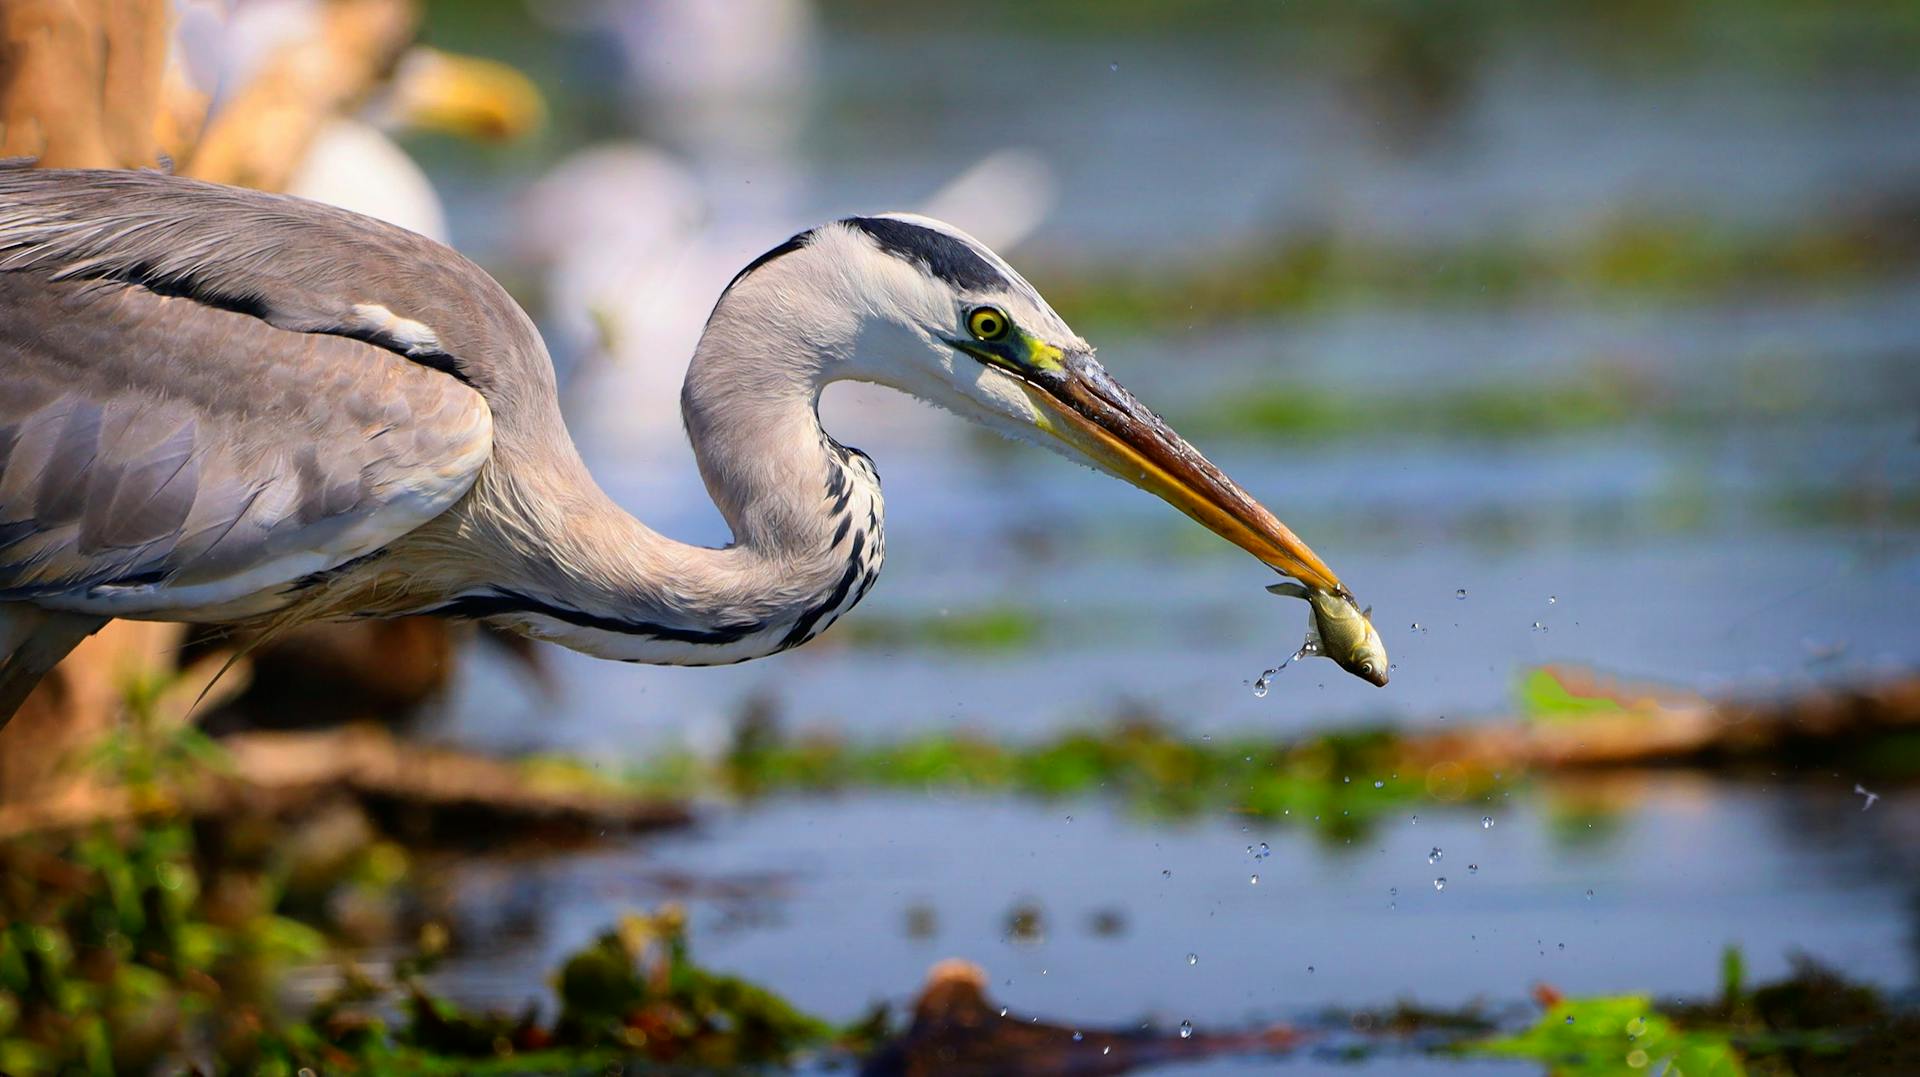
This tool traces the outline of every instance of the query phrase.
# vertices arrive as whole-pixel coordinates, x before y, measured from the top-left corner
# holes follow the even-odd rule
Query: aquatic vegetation
[[[1627,709],[1619,699],[1604,694],[1592,693],[1580,687],[1570,686],[1560,672],[1548,667],[1537,667],[1523,672],[1515,691],[1523,714],[1529,721],[1547,723],[1578,720],[1591,715],[1619,715]]]
[[[278,972],[292,960],[317,958],[326,944],[317,930],[276,913],[284,881],[264,863],[223,874],[204,870],[194,826],[174,809],[169,788],[192,767],[219,766],[219,751],[190,729],[162,727],[148,704],[155,696],[135,686],[128,723],[96,754],[92,765],[129,791],[134,817],[95,825],[77,834],[32,835],[0,843],[0,1073],[74,1072],[99,1074],[144,1069],[157,1059],[210,1048],[247,1058],[256,1031],[274,1020],[273,989]]]
[[[1651,999],[1639,995],[1561,1001],[1548,1008],[1535,1025],[1522,1032],[1475,1044],[1466,1049],[1469,1053],[1528,1059],[1548,1065],[1553,1073],[1570,1077],[1640,1071],[1661,1072],[1665,1069],[1697,1077],[1738,1077],[1746,1071],[1727,1034],[1719,1031],[1685,1031],[1656,1010]]]
[[[1920,1060],[1920,1015],[1891,1007],[1880,992],[1803,957],[1796,957],[1788,977],[1749,990],[1744,983],[1744,962],[1739,950],[1729,947],[1723,959],[1721,993],[1716,1000],[1662,1002],[1640,995],[1569,999],[1540,988],[1545,1010],[1534,1024],[1518,1032],[1454,1044],[1450,1051],[1534,1060],[1568,1076],[1634,1071],[1740,1075],[1750,1072],[1905,1074]]]
[[[1244,386],[1209,403],[1172,410],[1172,419],[1199,437],[1322,442],[1387,435],[1413,437],[1525,438],[1654,423],[1667,427],[1699,426],[1709,418],[1702,403],[1667,398],[1657,387],[1598,367],[1556,380],[1445,387],[1424,386],[1410,393],[1336,389],[1310,383],[1267,380],[1256,386]]]
[[[1248,734],[1189,740],[1150,720],[1130,720],[1106,728],[1069,731],[1037,743],[1011,744],[972,735],[935,734],[883,743],[863,744],[832,737],[783,737],[767,721],[744,722],[727,757],[711,764],[683,754],[655,760],[634,777],[641,786],[695,795],[717,793],[747,797],[786,792],[933,787],[1054,798],[1090,795],[1113,796],[1143,814],[1173,816],[1226,812],[1305,826],[1330,839],[1355,837],[1372,824],[1418,804],[1481,803],[1514,784],[1473,763],[1434,762],[1417,756],[1401,736],[1385,729],[1329,732],[1289,740]]]
[[[1038,271],[1056,305],[1077,323],[1102,330],[1166,328],[1371,304],[1422,305],[1514,303],[1574,296],[1665,302],[1698,301],[1755,289],[1857,282],[1891,277],[1920,263],[1920,247],[1903,220],[1912,208],[1896,198],[1779,231],[1735,229],[1703,217],[1627,206],[1572,237],[1550,239],[1488,234],[1449,243],[1399,241],[1326,228],[1269,237],[1191,264],[1059,265]]]
[[[286,1012],[277,988],[289,968],[325,961],[337,945],[314,924],[339,928],[340,907],[362,906],[390,891],[408,875],[408,851],[370,829],[356,810],[291,822],[269,817],[195,821],[184,814],[175,791],[200,768],[227,769],[226,753],[187,728],[160,726],[135,690],[132,719],[90,761],[105,779],[130,791],[135,814],[69,834],[35,834],[0,842],[0,1072],[106,1074],[192,1066],[257,1074],[571,1072],[634,1059],[716,1069],[785,1062],[801,1049],[862,1046],[886,1030],[883,1020],[841,1030],[807,1015],[755,984],[698,966],[690,957],[683,916],[676,908],[626,919],[565,961],[556,978],[559,1015],[469,1013],[426,990],[422,979],[448,946],[446,930],[429,921],[414,955],[397,962],[387,983],[348,965],[338,989],[303,1016]],[[530,772],[545,781],[583,780],[547,769]]]
[[[304,844],[299,835],[273,831],[244,838],[182,819],[157,795],[148,814],[70,838],[19,839],[0,848],[0,1071],[108,1073],[191,1060],[220,1072],[459,1073],[601,1072],[614,1064],[698,1071],[782,1068],[818,1058],[901,1061],[952,1049],[992,1058],[990,1072],[1096,1045],[1118,1058],[1158,1058],[1177,1043],[1234,1053],[1284,1050],[1305,1039],[1342,1040],[1346,1053],[1443,1050],[1535,1061],[1567,1075],[1670,1064],[1687,1073],[1743,1073],[1782,1061],[1798,1072],[1907,1072],[1919,1018],[1890,1006],[1877,991],[1804,961],[1787,980],[1748,989],[1738,955],[1729,954],[1718,999],[1664,1004],[1639,996],[1544,1000],[1544,1014],[1531,1027],[1517,1027],[1509,1011],[1430,1011],[1411,1004],[1315,1026],[1219,1031],[1197,1014],[1192,1036],[987,1022],[1003,1036],[949,1021],[897,1031],[884,1008],[847,1027],[802,1012],[768,988],[698,965],[679,909],[626,917],[563,961],[552,979],[557,1007],[508,1012],[466,1010],[433,992],[430,973],[449,948],[448,932],[429,919],[413,952],[381,978],[347,963],[337,988],[302,1015],[275,1006],[273,985],[288,966],[325,960],[332,943],[289,911],[320,919],[322,885],[259,851]],[[864,747],[820,738],[783,739],[764,715],[744,724],[730,754],[718,763],[671,762],[671,780],[690,790],[719,783],[740,796],[807,789],[947,787],[1034,796],[1114,795],[1148,813],[1226,811],[1312,826],[1325,838],[1351,836],[1414,805],[1456,803],[1476,814],[1509,783],[1476,764],[1426,757],[1421,741],[1384,730],[1275,739],[1255,737],[1182,738],[1145,719],[1024,745],[939,736]],[[408,852],[370,833],[324,876],[378,889],[404,878]],[[133,736],[99,762],[156,781],[201,750]],[[530,769],[544,781],[608,783],[594,771],[547,762]],[[1037,939],[1044,929],[1037,906],[1009,913],[1008,936]],[[1580,699],[1592,693],[1558,678],[1559,690]],[[1454,859],[1435,846],[1429,865]]]
[[[937,615],[904,616],[878,612],[848,622],[839,629],[839,643],[870,649],[922,649],[981,654],[1021,650],[1041,638],[1045,628],[1037,612],[1026,606],[1002,603],[964,610],[943,611]]]

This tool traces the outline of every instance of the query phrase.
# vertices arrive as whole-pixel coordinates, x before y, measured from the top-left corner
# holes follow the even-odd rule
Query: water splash
[[[1273,678],[1294,662],[1304,657],[1319,654],[1319,647],[1315,641],[1308,640],[1295,652],[1275,667],[1264,670],[1253,683],[1253,693],[1256,698],[1264,698],[1268,693]]]

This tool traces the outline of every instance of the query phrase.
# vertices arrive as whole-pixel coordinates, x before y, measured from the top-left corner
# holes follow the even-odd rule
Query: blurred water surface
[[[1067,317],[1101,346],[1102,360],[1304,536],[1370,604],[1399,668],[1383,692],[1314,662],[1287,669],[1260,700],[1247,682],[1298,645],[1305,609],[1261,594],[1262,570],[1142,494],[1035,452],[981,442],[956,421],[869,387],[835,387],[823,411],[834,435],[873,454],[887,487],[890,561],[872,597],[821,640],[788,656],[716,670],[642,669],[553,653],[557,702],[482,661],[469,670],[443,724],[448,735],[489,746],[577,752],[616,766],[669,744],[715,749],[749,699],[767,702],[787,725],[875,737],[963,727],[1019,739],[1141,708],[1194,735],[1259,726],[1280,732],[1386,719],[1424,727],[1504,712],[1520,672],[1551,660],[1713,692],[1762,694],[1920,666],[1920,261],[1843,256],[1758,280],[1662,282],[1686,231],[1645,273],[1610,291],[1542,280],[1447,297],[1363,289],[1233,319]],[[770,89],[662,83],[675,60],[626,54],[579,23],[479,43],[548,71],[584,115],[540,153],[479,169],[430,154],[465,246],[520,281],[517,193],[573,144],[651,136],[683,161],[707,205],[685,255],[647,264],[675,304],[631,298],[646,345],[611,363],[556,334],[582,448],[612,494],[669,535],[714,543],[727,538],[676,438],[673,388],[707,306],[734,268],[795,230],[837,213],[916,205],[989,152],[1020,148],[1044,162],[1061,197],[1010,253],[1044,291],[1164,267],[1176,303],[1183,273],[1312,234],[1431,251],[1436,276],[1489,246],[1573,250],[1615,222],[1653,215],[1757,248],[1885,249],[1920,198],[1920,77],[1898,65],[1769,62],[1766,44],[1679,45],[1641,58],[1619,40],[1570,46],[1564,27],[1520,21],[1449,52],[1457,27],[1389,24],[1373,45],[1295,22],[1240,38],[1231,22],[1093,36],[1037,19],[993,28],[892,16],[848,3],[801,19]],[[455,963],[456,994],[505,997],[625,906],[674,895],[692,900],[701,955],[838,1017],[906,991],[942,955],[981,960],[1009,1005],[1095,1023],[1294,1017],[1323,1005],[1519,999],[1534,980],[1572,991],[1709,990],[1721,946],[1740,943],[1762,977],[1798,948],[1882,984],[1915,982],[1914,794],[1892,789],[1864,813],[1844,773],[1731,784],[1674,775],[1613,787],[1603,837],[1569,825],[1553,788],[1501,807],[1491,832],[1470,811],[1388,828],[1346,848],[1217,821],[1170,826],[1126,819],[1104,804],[868,796],[764,803],[684,835],[584,858],[459,868],[475,922],[519,908],[539,924],[527,939]],[[1614,412],[1493,429],[1422,417],[1483,408],[1489,392],[1575,409],[1593,390]],[[1021,625],[1017,644],[954,645],[913,627],[988,611]],[[1375,412],[1373,426],[1302,432],[1286,424],[1287,396]],[[705,103],[706,136],[659,119],[666,84]],[[1004,940],[1007,909],[1026,900],[1047,911],[1043,943]],[[552,277],[524,294],[551,327],[572,301]],[[728,129],[769,92],[787,102],[773,129]],[[934,910],[938,931],[916,939],[899,929],[910,905]],[[1086,918],[1110,907],[1127,926],[1112,937],[1089,933]],[[504,32],[439,15],[443,38]],[[1252,865],[1241,847],[1270,839],[1273,857]]]

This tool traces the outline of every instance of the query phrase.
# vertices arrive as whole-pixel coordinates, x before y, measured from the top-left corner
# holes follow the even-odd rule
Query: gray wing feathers
[[[476,389],[350,328],[313,326],[325,310],[379,304],[401,319],[422,318],[370,279],[338,300],[305,297],[280,274],[255,278],[197,261],[195,288],[222,290],[230,302],[131,283],[131,272],[204,257],[201,215],[178,218],[54,196],[38,185],[23,199],[15,171],[0,168],[0,600],[31,599],[56,608],[131,614],[234,603],[371,552],[444,511],[468,489],[491,448],[493,413]],[[435,318],[462,304],[487,305],[455,286]],[[443,336],[478,348],[468,326]],[[383,231],[375,240],[405,245]]]
[[[0,166],[0,271],[32,269],[56,279],[130,282],[245,313],[288,331],[354,337],[451,371],[480,388],[494,403],[497,419],[511,425],[513,402],[542,400],[553,391],[552,368],[534,325],[498,283],[459,253],[415,233],[320,203],[146,172],[37,170]]]

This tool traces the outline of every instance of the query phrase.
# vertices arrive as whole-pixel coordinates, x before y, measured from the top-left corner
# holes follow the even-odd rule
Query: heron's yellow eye
[[[1002,311],[989,305],[972,310],[968,318],[968,328],[974,337],[984,342],[998,341],[1006,336],[1010,327],[1010,321]]]

